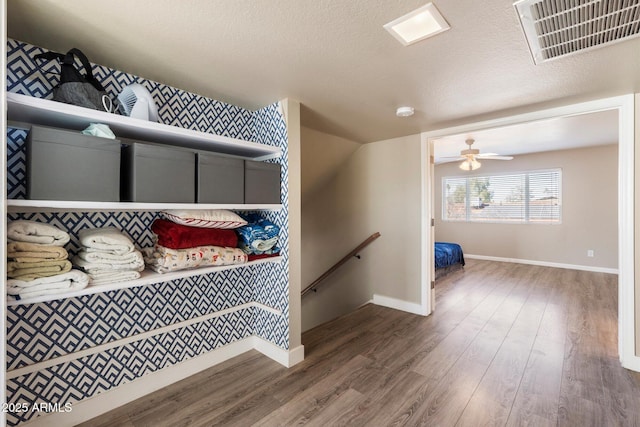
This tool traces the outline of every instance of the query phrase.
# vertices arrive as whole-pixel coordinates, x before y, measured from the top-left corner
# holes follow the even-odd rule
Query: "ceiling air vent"
[[[514,3],[517,12],[535,62],[537,64],[571,54],[604,46],[640,36],[640,0],[521,0]]]

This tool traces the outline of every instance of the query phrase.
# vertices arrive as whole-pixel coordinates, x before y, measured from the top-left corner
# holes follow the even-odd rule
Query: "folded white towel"
[[[140,273],[137,271],[115,271],[107,272],[104,271],[93,274],[89,274],[90,278],[90,286],[97,286],[126,281],[134,280],[140,278]]]
[[[144,260],[140,251],[135,250],[135,251],[127,254],[120,260],[100,258],[92,261],[84,258],[91,258],[87,252],[77,255],[73,260],[73,264],[81,268],[86,272],[90,273],[106,271],[142,271],[144,268]]]
[[[135,250],[131,252],[121,255],[101,251],[89,252],[83,248],[75,257],[90,263],[94,263],[114,265],[121,264],[128,264],[134,262],[139,262],[141,259],[141,255],[140,251]]]
[[[68,233],[48,224],[27,220],[16,220],[8,223],[7,228],[7,238],[12,241],[35,243],[54,246],[63,246],[71,239]]]
[[[119,230],[113,227],[105,227],[103,228],[96,228],[84,229],[79,232],[79,238],[80,242],[84,247],[87,252],[103,251],[109,253],[119,255],[123,255],[134,251],[135,247],[130,238]]]
[[[53,276],[40,278],[29,281],[25,281],[17,279],[9,279],[6,281],[7,287],[33,288],[33,287],[66,281],[72,281],[80,283],[88,284],[89,277],[83,272],[77,269],[73,269],[68,272]]]
[[[18,295],[22,299],[39,296],[46,295],[64,293],[82,289],[88,285],[90,276],[78,270],[73,270],[56,276],[41,278],[30,281],[24,281],[16,279],[9,279],[6,281],[7,293],[10,295]]]
[[[21,292],[18,296],[22,299],[26,299],[31,298],[48,295],[64,294],[69,293],[80,290],[86,287],[75,282],[71,282],[71,286],[67,288],[55,289],[42,289],[36,290],[29,292]]]

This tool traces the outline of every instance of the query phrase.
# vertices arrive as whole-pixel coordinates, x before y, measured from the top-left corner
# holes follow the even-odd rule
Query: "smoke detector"
[[[539,64],[554,59],[580,52],[594,49],[640,36],[640,1],[574,0],[520,0],[513,3],[517,12],[535,63]]]
[[[409,106],[403,106],[397,108],[396,115],[399,117],[408,117],[413,115],[414,113],[414,108]]]

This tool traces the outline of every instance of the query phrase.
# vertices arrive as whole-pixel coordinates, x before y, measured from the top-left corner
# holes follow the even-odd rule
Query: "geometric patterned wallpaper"
[[[252,309],[245,309],[229,314],[128,344],[8,380],[7,387],[8,401],[14,403],[49,402],[74,403],[134,380],[147,374],[218,348],[226,344],[252,335],[250,323],[253,317]],[[33,412],[24,413],[7,413],[7,421],[9,425],[16,425],[33,417]]]
[[[94,75],[114,100],[125,86],[135,82],[143,85],[150,91],[158,108],[159,122],[179,127],[251,141],[254,131],[252,111],[246,109],[210,99],[156,82],[108,68],[100,65],[93,64],[92,69]],[[36,64],[32,57],[48,50],[14,40],[9,40],[7,48],[7,91],[51,100],[53,88],[57,83],[59,70],[59,66],[53,61]]]
[[[277,103],[254,112],[94,64],[94,74],[113,98],[129,83],[138,82],[150,90],[159,109],[160,121],[166,124],[280,147],[283,155],[271,161],[281,164],[281,210],[260,213],[280,227],[279,243],[283,260],[279,263],[265,263],[143,286],[38,303],[8,307],[7,326],[6,369],[9,371],[136,335],[255,301],[279,310],[281,315],[255,307],[240,308],[223,315],[141,339],[92,354],[7,380],[8,403],[55,402],[74,403],[156,371],[252,335],[257,335],[284,349],[289,348],[289,261],[287,132],[284,117]],[[68,231],[73,239],[66,247],[72,253],[79,249],[77,235],[82,228],[113,226],[128,234],[139,248],[151,245],[150,225],[157,216],[157,212],[72,211],[65,212],[12,213],[7,216],[9,221],[22,218],[50,223]],[[9,39],[8,44],[7,91],[43,98],[51,98],[53,86],[57,83],[57,66],[51,63],[39,68],[31,58],[45,49]],[[9,128],[7,134],[7,185],[9,198],[25,198],[25,149],[26,131]],[[8,425],[17,425],[32,418],[38,413],[7,413]]]

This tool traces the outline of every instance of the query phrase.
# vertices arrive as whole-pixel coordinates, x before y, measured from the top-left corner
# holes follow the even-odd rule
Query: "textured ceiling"
[[[619,139],[618,134],[619,127],[618,110],[606,110],[597,112],[536,121],[489,129],[463,134],[451,135],[434,140],[434,157],[436,163],[450,160],[445,157],[459,156],[460,151],[468,148],[464,141],[469,138],[474,139],[473,148],[479,149],[481,153],[494,153],[502,155],[514,155],[603,145],[617,144]]]
[[[534,65],[511,1],[507,0],[462,1],[454,0],[434,0],[452,29],[405,48],[382,28],[386,23],[426,3],[422,0],[134,0],[7,0],[8,36],[60,52],[79,46],[92,61],[230,103],[254,109],[289,96],[302,102],[302,125],[359,142],[371,142],[516,113],[631,92],[640,92],[640,38],[539,65]],[[417,114],[409,118],[396,118],[395,109],[402,105],[414,106]]]

